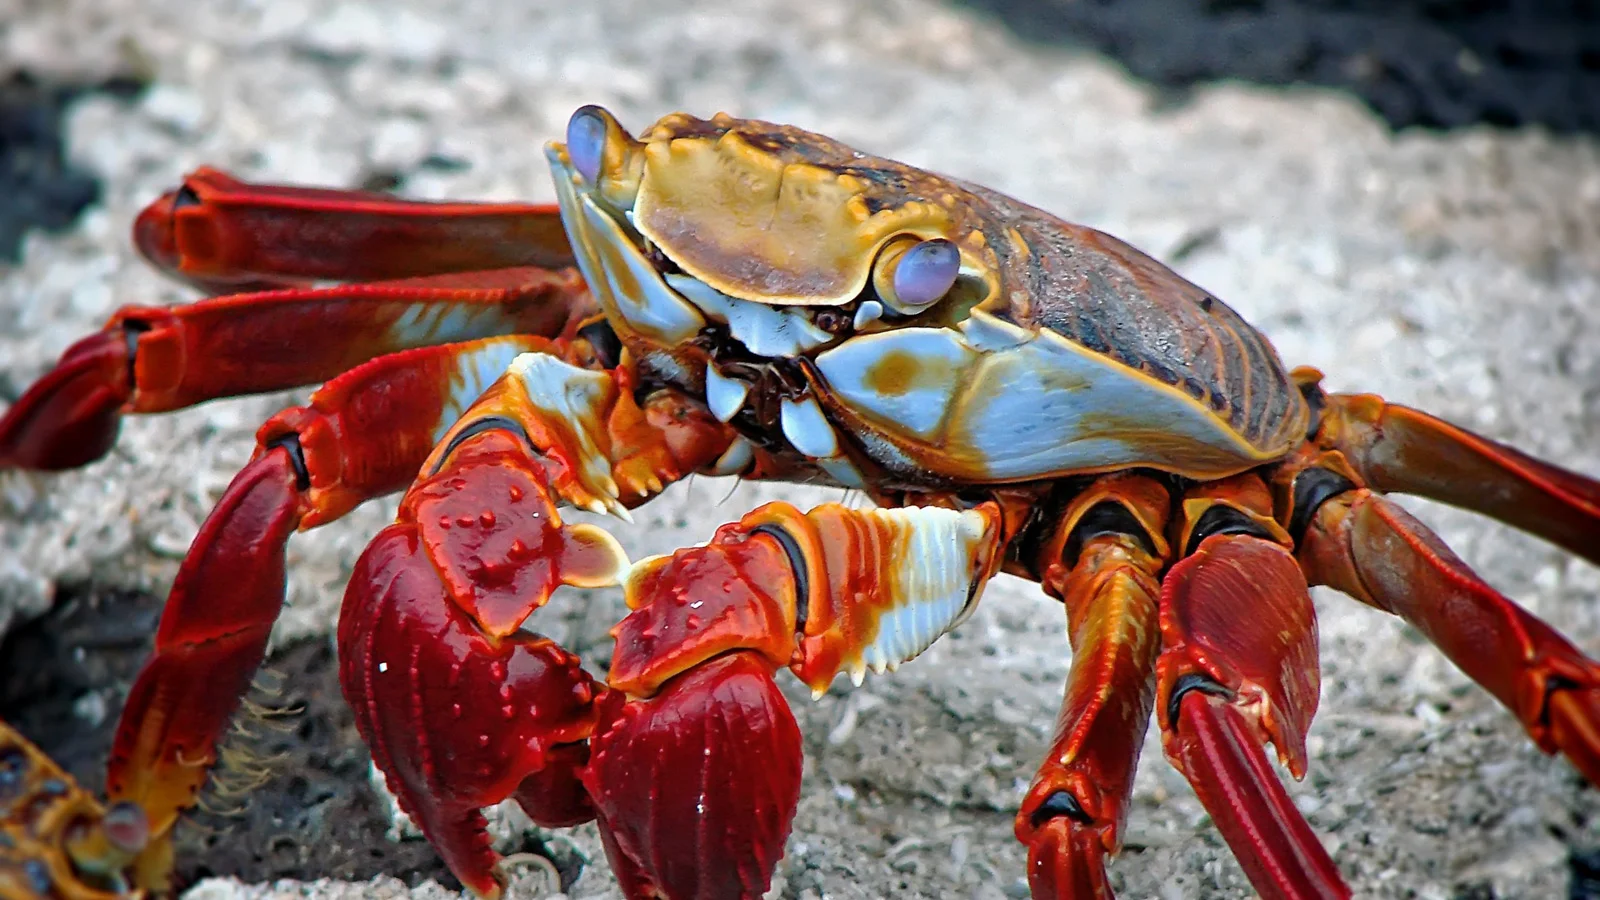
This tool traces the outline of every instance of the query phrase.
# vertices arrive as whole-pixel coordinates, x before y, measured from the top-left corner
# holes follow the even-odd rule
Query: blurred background
[[[540,150],[581,103],[603,103],[636,131],[673,109],[770,118],[822,131],[870,151],[980,182],[1130,240],[1216,293],[1265,331],[1289,363],[1322,367],[1332,388],[1380,391],[1594,476],[1600,472],[1600,8],[1591,0],[672,0],[342,0],[0,0],[0,405],[12,400],[118,304],[183,302],[193,294],[150,273],[126,240],[136,211],[201,163],[252,179],[389,190],[422,197],[550,199]],[[966,626],[896,675],[814,701],[788,684],[806,735],[806,789],[777,897],[1026,897],[1022,854],[1010,822],[1050,733],[1069,659],[1059,609],[1019,582],[1001,580]],[[1408,630],[1341,597],[1317,593],[1324,649],[1322,710],[1311,736],[1312,775],[1291,790],[1361,897],[1453,899],[1600,897],[1600,802],[1565,763],[1542,758],[1508,717]],[[225,483],[250,455],[256,425],[304,391],[207,406],[128,427],[111,457],[79,472],[47,477],[0,472],[0,713],[96,787],[112,726],[178,560]],[[394,507],[380,502],[291,543],[292,585],[261,698],[301,712],[238,740],[276,761],[266,783],[246,796],[220,797],[183,833],[181,875],[202,896],[442,896],[457,886],[421,840],[397,840],[337,690],[328,633],[350,565]],[[1246,897],[1252,893],[1192,794],[1149,742],[1115,883],[1125,898]],[[1489,579],[1600,655],[1600,572],[1530,538],[1450,510],[1410,503]],[[611,526],[635,557],[695,542],[764,499],[817,503],[836,494],[695,480],[661,498],[634,527]],[[550,835],[511,819],[498,824],[501,849],[548,857],[556,873],[524,872],[512,897],[615,895],[592,828]],[[550,606],[538,625],[604,667],[619,598],[600,591]]]

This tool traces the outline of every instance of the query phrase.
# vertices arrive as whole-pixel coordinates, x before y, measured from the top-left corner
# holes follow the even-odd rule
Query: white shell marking
[[[783,433],[793,447],[801,453],[814,459],[823,459],[839,455],[837,436],[814,397],[806,396],[799,400],[783,400],[780,409],[780,420]]]
[[[666,278],[668,284],[712,319],[727,322],[731,336],[740,341],[754,355],[771,358],[781,358],[801,355],[834,339],[832,335],[813,325],[803,307],[773,306],[731,297],[687,275],[670,273]]]
[[[739,411],[749,394],[750,387],[748,383],[725,376],[712,365],[708,365],[705,374],[705,395],[708,408],[718,420],[725,423],[731,420]]]

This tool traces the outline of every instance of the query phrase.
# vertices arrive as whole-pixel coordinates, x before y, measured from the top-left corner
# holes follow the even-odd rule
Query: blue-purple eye
[[[900,306],[921,307],[934,303],[950,291],[959,273],[961,260],[959,249],[946,239],[934,239],[922,242],[906,251],[899,259],[894,271],[892,282],[896,300]]]
[[[599,177],[607,132],[606,124],[599,109],[593,106],[586,106],[577,110],[570,119],[567,129],[567,152],[574,167],[589,184],[595,184]]]

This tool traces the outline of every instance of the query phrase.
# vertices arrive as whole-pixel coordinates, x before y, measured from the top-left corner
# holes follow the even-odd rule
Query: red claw
[[[360,731],[394,795],[463,883],[482,897],[498,897],[501,888],[480,809],[514,796],[535,821],[551,826],[576,824],[594,816],[576,775],[586,756],[581,743],[591,731],[599,688],[576,657],[548,639],[523,632],[497,639],[485,634],[465,612],[452,603],[414,523],[403,522],[386,528],[363,554],[351,578],[338,626],[341,684]]]
[[[653,698],[625,701],[619,692],[608,697],[592,746],[591,765],[583,778],[599,810],[611,863],[629,897],[659,897],[668,900],[725,900],[762,897],[782,852],[799,798],[801,771],[800,734],[791,710],[773,680],[774,665],[757,653],[742,651],[719,656],[672,679]]]
[[[120,428],[121,409],[131,395],[127,336],[120,330],[92,334],[70,347],[52,370],[32,386],[0,418],[0,467],[52,471],[76,468],[103,457],[114,443]]]

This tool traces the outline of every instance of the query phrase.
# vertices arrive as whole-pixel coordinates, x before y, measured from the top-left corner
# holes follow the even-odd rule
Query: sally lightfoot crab
[[[1320,689],[1311,584],[1326,584],[1411,623],[1512,711],[1538,745],[1600,782],[1600,665],[1488,585],[1383,492],[1413,492],[1495,516],[1600,563],[1600,484],[1376,396],[1325,393],[1314,370],[1286,370],[1266,340],[1223,303],[1125,243],[982,188],[872,157],[803,130],[746,119],[667,116],[635,140],[603,109],[583,107],[548,151],[557,205],[427,204],[357,193],[252,185],[203,169],[139,217],[135,240],[151,260],[219,297],[175,308],[128,307],[79,345],[0,419],[0,465],[45,470],[83,465],[107,451],[121,415],[327,380],[306,405],[273,416],[179,570],[150,661],[132,690],[110,760],[110,797],[145,811],[153,837],[134,865],[137,884],[159,890],[171,869],[169,830],[208,776],[219,735],[262,656],[283,596],[285,540],[409,483],[397,520],[375,538],[353,571],[338,626],[342,687],[387,784],[465,885],[488,898],[501,889],[479,808],[511,797],[550,827],[598,819],[610,862],[630,898],[759,897],[782,853],[800,791],[800,734],[773,676],[786,667],[813,689],[903,664],[969,615],[996,572],[1030,578],[1063,603],[1074,655],[1055,737],[1015,820],[1035,898],[1110,897],[1105,863],[1119,849],[1138,752],[1150,718],[1257,889],[1267,897],[1348,897],[1335,865],[1274,774],[1264,745],[1298,778]],[[769,504],[718,530],[706,545],[630,564],[607,531],[562,520],[568,506],[621,516],[693,472],[825,483],[864,490],[878,509]],[[623,585],[629,607],[603,684],[538,630],[537,611],[560,585]]]

